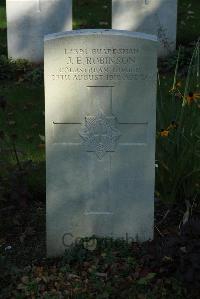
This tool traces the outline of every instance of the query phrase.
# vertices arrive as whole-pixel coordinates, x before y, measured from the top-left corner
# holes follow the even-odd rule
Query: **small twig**
[[[170,212],[170,210],[168,209],[161,220],[158,222],[158,225],[162,224],[167,217]]]
[[[193,207],[194,207],[197,196],[197,194],[196,194],[193,200],[191,207],[191,212],[190,210],[191,213],[191,217],[193,213]]]
[[[15,145],[14,141],[13,144],[13,148],[14,152],[18,167],[19,167],[19,170],[23,170],[22,169],[19,159]]]
[[[188,221],[191,215],[191,205],[189,201],[190,200],[185,200],[186,208],[186,210],[183,216],[183,218],[180,222],[179,226],[179,230],[181,230],[181,226],[184,226]]]
[[[163,236],[164,238],[164,236],[155,224],[154,226],[162,238]]]

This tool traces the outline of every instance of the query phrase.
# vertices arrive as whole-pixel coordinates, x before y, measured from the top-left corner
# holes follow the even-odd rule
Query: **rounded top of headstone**
[[[101,29],[83,29],[79,30],[75,30],[62,32],[50,34],[44,36],[44,41],[48,41],[50,40],[62,38],[64,37],[75,36],[79,35],[80,36],[99,35],[105,35],[103,36],[110,35],[123,36],[141,39],[144,39],[156,42],[158,41],[157,36],[149,34],[138,32],[133,32],[125,30],[102,29]]]

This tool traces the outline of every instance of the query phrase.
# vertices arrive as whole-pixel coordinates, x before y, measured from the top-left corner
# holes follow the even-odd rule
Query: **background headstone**
[[[46,36],[45,41],[45,93],[46,147],[47,202],[47,247],[49,256],[61,254],[69,244],[75,243],[78,238],[93,235],[126,238],[138,238],[143,241],[153,237],[154,201],[154,175],[156,90],[157,40],[155,36],[124,31],[110,30],[81,30]]]
[[[112,28],[115,29],[127,30],[157,35],[160,42],[159,53],[160,56],[164,56],[168,54],[176,48],[176,42],[177,20],[177,0],[112,0]]]
[[[59,32],[72,29],[72,0],[6,0],[7,20],[7,29],[8,51],[8,56],[14,59],[20,58],[35,62],[39,62],[43,61],[43,54],[44,34]]]

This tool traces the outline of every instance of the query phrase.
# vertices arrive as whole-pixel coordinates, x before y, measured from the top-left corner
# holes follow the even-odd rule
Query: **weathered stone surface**
[[[44,34],[59,32],[72,29],[72,0],[6,0],[7,18],[7,29],[8,51],[8,56],[14,59],[20,58],[35,62],[39,62],[43,61],[43,52]]]
[[[146,240],[153,237],[154,199],[154,167],[155,145],[156,81],[157,42],[155,37],[150,35],[113,30],[82,30],[50,35],[45,38],[45,81],[46,147],[47,201],[47,247],[49,256],[62,254],[68,244],[75,243],[78,238],[94,235]]]
[[[177,16],[177,0],[112,0],[112,28],[117,29],[144,32],[150,34],[154,34],[158,36],[160,43],[159,51],[159,55],[162,56],[167,55],[171,51],[175,49],[176,45]]]

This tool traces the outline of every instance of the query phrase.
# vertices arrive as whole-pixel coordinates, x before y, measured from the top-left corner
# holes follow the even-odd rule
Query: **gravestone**
[[[49,256],[61,254],[70,244],[74,244],[80,238],[94,235],[106,237],[146,240],[153,238],[154,198],[154,167],[155,145],[156,83],[157,41],[155,36],[139,33],[132,33],[127,31],[107,30],[81,30],[49,35],[45,37],[45,92],[46,146],[47,204],[47,247]]]
[[[32,62],[43,62],[43,53],[44,35],[46,34],[58,32],[72,29],[72,0],[6,0],[7,22],[7,32],[8,52],[8,56],[14,59],[26,59]]]
[[[176,48],[177,7],[177,0],[112,0],[112,28],[117,29],[142,32],[149,34],[157,35],[160,43],[159,50],[159,56],[164,56],[168,54]]]

